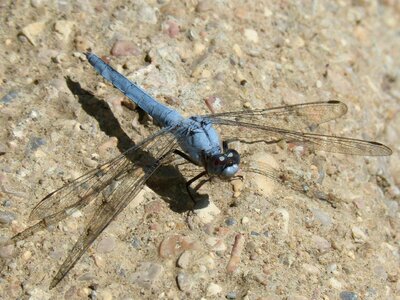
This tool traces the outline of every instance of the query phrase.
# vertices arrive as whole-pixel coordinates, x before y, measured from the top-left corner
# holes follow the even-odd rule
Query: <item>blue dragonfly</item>
[[[43,198],[31,212],[29,220],[38,222],[10,239],[10,243],[25,239],[38,231],[58,222],[97,199],[100,203],[86,227],[50,284],[50,288],[55,287],[65,276],[100,234],[137,195],[150,177],[175,154],[204,169],[186,183],[190,195],[189,185],[204,176],[231,179],[236,177],[240,167],[240,156],[237,151],[228,148],[227,140],[237,140],[251,143],[256,142],[274,142],[283,141],[305,145],[311,149],[345,154],[369,156],[384,156],[391,155],[391,149],[384,145],[376,142],[304,132],[316,125],[338,118],[347,112],[347,105],[338,101],[317,102],[262,109],[229,112],[185,118],[175,110],[160,103],[143,90],[92,53],[86,53],[87,60],[101,76],[111,83],[157,122],[161,129],[120,155],[92,170]],[[281,183],[285,180],[279,172],[270,169],[261,173]],[[301,186],[292,185],[292,188],[301,190]],[[232,127],[234,131],[234,139],[232,139]],[[220,129],[221,135],[217,132],[216,128]]]

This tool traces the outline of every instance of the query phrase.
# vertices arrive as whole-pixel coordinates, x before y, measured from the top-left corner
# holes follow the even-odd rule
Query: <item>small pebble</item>
[[[2,206],[5,207],[11,207],[12,205],[12,201],[8,199],[6,199],[2,202]]]
[[[237,295],[237,293],[233,291],[231,292],[229,292],[226,296],[226,298],[231,300],[236,299]]]
[[[114,44],[110,52],[111,54],[112,55],[117,57],[121,56],[125,56],[136,55],[134,56],[140,55],[140,51],[136,46],[136,45],[129,41],[123,40],[119,40],[114,43]]]
[[[164,269],[162,265],[149,262],[144,262],[139,266],[134,274],[132,274],[131,279],[132,282],[139,285],[139,286],[147,289],[151,288],[156,281],[160,278],[164,271]]]
[[[143,2],[143,4],[138,8],[137,13],[137,20],[144,23],[151,24],[157,24],[157,16],[154,8],[148,5]]]
[[[184,269],[188,268],[191,262],[192,255],[190,251],[184,251],[179,257],[177,261],[177,266],[183,269]]]
[[[177,280],[178,288],[182,291],[188,291],[192,288],[193,284],[193,282],[188,274],[187,274],[183,272],[179,272],[176,279]]]
[[[202,13],[213,9],[214,8],[214,4],[213,1],[207,0],[203,0],[199,1],[196,7],[196,12]]]
[[[107,289],[100,289],[97,293],[98,298],[102,300],[112,300],[113,298],[113,291],[111,291]]]
[[[61,249],[60,248],[56,248],[49,252],[49,256],[53,259],[55,260],[59,260],[63,257],[65,256],[65,252]]]
[[[30,119],[33,119],[31,120],[36,121],[40,115],[39,114],[37,111],[33,110],[32,110],[29,115]]]
[[[71,34],[75,25],[75,22],[64,20],[60,20],[56,22],[54,26],[54,29],[57,35],[62,41],[66,42],[68,41]]]
[[[229,218],[225,220],[225,224],[228,226],[232,226],[237,224],[235,223],[237,223],[235,219],[231,218]]]
[[[253,236],[260,236],[260,233],[259,233],[255,231],[251,231],[250,235],[251,234]]]
[[[17,97],[18,93],[19,92],[13,91],[11,91],[9,92],[0,99],[0,103],[8,104],[9,103]]]
[[[241,221],[242,224],[246,224],[249,223],[249,218],[247,217],[243,217]]]
[[[180,27],[178,23],[175,20],[171,19],[172,20],[168,20],[162,24],[162,30],[171,38],[176,38],[180,32]]]
[[[151,214],[160,214],[165,207],[164,203],[160,201],[152,201],[148,203],[147,203],[144,208],[145,212],[146,215]]]
[[[9,258],[13,256],[15,247],[14,246],[13,244],[9,244],[11,245],[1,246],[0,247],[0,258]]]
[[[277,225],[278,223],[280,226],[280,233],[285,236],[288,235],[289,229],[290,217],[289,213],[286,209],[282,208],[278,208],[274,211],[274,215],[276,216]]]
[[[223,239],[216,237],[209,237],[208,239],[207,237],[206,243],[211,246],[211,250],[219,252],[223,252],[226,251],[227,247],[223,240]]]
[[[317,275],[321,273],[321,272],[318,267],[315,266],[310,264],[304,263],[302,266],[303,270],[310,274],[315,274]]]
[[[292,43],[291,43],[295,49],[301,48],[305,46],[305,42],[300,36],[296,36],[292,41]]]
[[[232,273],[236,271],[240,263],[241,259],[241,254],[243,250],[244,246],[245,240],[244,236],[241,234],[237,234],[235,238],[235,240],[234,244],[232,248],[231,256],[227,266],[227,271],[228,273]]]
[[[318,209],[311,209],[311,211],[313,214],[315,219],[320,222],[323,226],[327,226],[328,227],[332,225],[332,218],[325,212]]]
[[[83,162],[86,166],[90,168],[94,168],[97,167],[98,163],[98,162],[90,158],[86,157],[83,160]]]
[[[397,214],[399,210],[399,203],[397,201],[393,200],[385,200],[384,202],[387,208],[388,214],[392,217],[396,217]]]
[[[362,243],[366,242],[368,239],[368,237],[364,230],[359,227],[354,226],[353,228],[352,226],[352,235],[355,242]]]
[[[23,260],[27,261],[32,257],[32,253],[29,251],[25,251],[22,255]]]
[[[342,287],[343,286],[341,282],[336,279],[332,277],[328,281],[328,285],[332,288],[338,290],[340,290]]]
[[[140,238],[139,240],[136,236],[132,238],[131,243],[132,247],[136,249],[140,249],[141,247],[141,243]]]
[[[5,155],[3,154],[7,153],[7,146],[5,144],[1,143],[0,144],[0,155]]]
[[[38,8],[43,6],[45,1],[41,0],[31,0],[30,3],[33,8]]]
[[[259,39],[258,34],[254,29],[248,28],[244,30],[244,35],[247,40],[254,43],[258,43]]]
[[[214,283],[210,283],[207,289],[206,295],[209,297],[214,296],[216,296],[222,292],[222,287],[219,285]]]
[[[98,253],[108,253],[113,251],[116,245],[116,241],[114,237],[110,236],[102,238],[98,244],[96,249]]]
[[[373,267],[374,274],[376,277],[383,281],[386,281],[388,279],[388,275],[386,271],[384,266],[380,265]]]
[[[205,255],[199,259],[199,263],[207,268],[207,270],[211,270],[215,269],[215,260],[209,255]]]
[[[46,140],[42,138],[38,137],[31,137],[26,147],[26,153],[29,154],[36,151],[41,146],[46,144]]]
[[[193,51],[195,55],[199,55],[203,53],[205,51],[206,47],[204,44],[200,43],[195,43],[194,46]]]
[[[264,10],[264,16],[266,17],[270,17],[274,14],[273,13],[269,8],[265,7]]]
[[[198,243],[196,241],[192,241],[190,238],[180,235],[174,235],[167,237],[160,243],[159,250],[159,256],[163,258],[168,258],[175,257],[180,254],[184,251],[187,250],[198,249],[199,247]]]
[[[95,254],[93,255],[94,261],[97,267],[102,268],[105,266],[105,261],[103,257],[99,255]]]
[[[237,179],[233,180],[231,182],[233,189],[234,193],[233,197],[236,198],[238,198],[240,196],[241,192],[243,189],[244,185],[243,180]]]
[[[205,103],[207,107],[210,111],[210,112],[214,114],[222,108],[222,103],[221,98],[220,98],[216,96],[210,96],[205,99]]]
[[[45,22],[37,22],[29,24],[22,29],[22,33],[29,41],[33,46],[36,46],[38,36],[42,33],[45,28]]]
[[[333,264],[329,264],[326,269],[327,269],[328,274],[329,273],[334,274],[338,273],[337,268],[338,270],[337,264],[335,263],[331,263]]]
[[[234,44],[233,47],[233,49],[236,55],[240,58],[244,57],[243,56],[243,53],[239,45],[238,44]]]
[[[348,291],[344,291],[340,293],[340,299],[343,300],[358,300],[359,298],[357,294],[353,292]]]
[[[12,221],[14,221],[16,219],[16,215],[14,213],[5,211],[0,211],[0,224],[5,225],[10,225]]]
[[[312,238],[312,240],[317,249],[322,252],[325,252],[331,249],[331,244],[329,241],[322,237],[317,235],[313,235]]]
[[[194,211],[201,223],[206,224],[212,222],[217,215],[221,212],[219,208],[212,202],[208,202],[207,200],[200,200],[196,202],[196,205]]]

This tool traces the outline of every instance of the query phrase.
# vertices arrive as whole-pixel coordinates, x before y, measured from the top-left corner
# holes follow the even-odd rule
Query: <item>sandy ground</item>
[[[399,219],[400,179],[400,78],[400,3],[394,0],[372,1],[244,1],[82,1],[74,4],[59,0],[4,1],[0,2],[0,186],[0,226],[3,241],[32,224],[28,220],[30,210],[48,193],[113,157],[157,130],[151,121],[129,105],[121,94],[97,75],[81,52],[92,50],[163,102],[187,116],[210,113],[209,106],[217,112],[267,107],[333,99],[345,102],[349,110],[346,116],[318,127],[317,132],[378,141],[392,147],[391,157],[362,157],[311,151],[290,145],[234,144],[247,162],[258,161],[291,171],[298,182],[317,182],[319,195],[334,195],[334,206],[325,201],[275,184],[256,174],[245,174],[244,184],[215,181],[204,185],[199,192],[208,196],[209,206],[198,210],[187,220],[188,198],[183,177],[166,166],[99,237],[60,283],[52,290],[48,289],[50,282],[87,223],[97,203],[15,245],[1,248],[0,292],[3,299],[260,299],[400,299],[400,223]],[[180,171],[188,178],[196,173],[187,164]],[[224,134],[235,136],[235,129]]]

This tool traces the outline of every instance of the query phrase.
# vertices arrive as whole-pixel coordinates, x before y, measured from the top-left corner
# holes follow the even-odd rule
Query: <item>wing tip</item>
[[[378,148],[380,151],[375,155],[380,156],[388,156],[392,155],[393,152],[392,149],[385,145],[381,143],[373,141],[371,141],[369,142],[375,146],[378,146]]]
[[[327,103],[336,105],[338,107],[340,112],[340,116],[345,115],[348,111],[348,107],[345,103],[335,99],[334,99],[327,101]]]

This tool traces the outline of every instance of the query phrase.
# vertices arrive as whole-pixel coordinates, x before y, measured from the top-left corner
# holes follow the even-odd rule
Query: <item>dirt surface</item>
[[[276,166],[292,173],[297,184],[316,183],[311,196],[274,183],[259,175],[244,173],[244,181],[231,183],[214,180],[199,189],[209,199],[187,219],[187,209],[190,203],[182,176],[166,166],[98,238],[61,282],[50,291],[49,284],[91,217],[97,202],[25,240],[0,249],[1,263],[0,292],[3,299],[390,299],[400,299],[400,223],[399,218],[400,154],[400,5],[398,1],[250,1],[115,1],[82,1],[74,4],[59,0],[4,1],[0,2],[0,206],[1,237],[5,240],[32,224],[28,219],[31,210],[47,194],[119,154],[155,131],[156,127],[95,72],[82,53],[90,49],[160,100],[186,116],[218,112],[338,99],[348,105],[348,113],[344,117],[320,126],[316,132],[380,141],[393,149],[391,157],[363,157],[312,151],[298,145],[233,144],[243,155],[243,162]],[[188,178],[196,173],[184,164],[181,173]],[[235,130],[223,134],[235,136]]]

